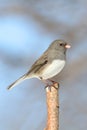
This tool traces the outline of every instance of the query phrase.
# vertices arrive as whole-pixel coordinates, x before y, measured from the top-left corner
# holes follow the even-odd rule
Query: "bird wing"
[[[37,71],[39,71],[43,66],[44,68],[44,64],[45,66],[48,62],[48,58],[47,54],[43,53],[45,54],[43,55],[32,65],[30,70],[28,71],[27,75],[31,73],[37,73]]]

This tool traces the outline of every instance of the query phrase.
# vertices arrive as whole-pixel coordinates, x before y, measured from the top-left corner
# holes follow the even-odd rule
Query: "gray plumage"
[[[41,57],[37,60],[36,61],[31,67],[29,71],[13,83],[9,86],[8,85],[8,89],[10,89],[21,82],[27,79],[36,77],[36,78],[45,80],[50,78],[54,76],[61,71],[65,64],[66,56],[66,49],[68,48],[64,47],[68,44],[65,41],[61,40],[57,40],[53,41],[46,51],[45,51]],[[59,69],[61,70],[57,70],[57,68]],[[55,60],[55,64],[54,62]],[[60,63],[61,61],[61,65]],[[63,61],[65,62],[62,62]]]

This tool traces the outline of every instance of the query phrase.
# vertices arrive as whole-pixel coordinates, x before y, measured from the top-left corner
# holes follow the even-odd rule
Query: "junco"
[[[69,46],[71,45],[68,45],[65,41],[61,40],[56,40],[54,41],[53,41],[46,51],[43,53],[41,57],[37,60],[36,61],[31,67],[29,71],[17,80],[14,82],[9,86],[8,85],[8,89],[10,89],[14,87],[14,86],[27,79],[32,78],[37,78],[44,81],[49,80],[56,75],[62,70],[65,65],[66,59],[66,49],[71,47]]]

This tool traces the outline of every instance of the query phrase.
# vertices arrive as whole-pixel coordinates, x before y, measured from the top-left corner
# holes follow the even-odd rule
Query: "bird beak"
[[[72,47],[68,44],[66,44],[65,47],[66,48],[68,49]]]

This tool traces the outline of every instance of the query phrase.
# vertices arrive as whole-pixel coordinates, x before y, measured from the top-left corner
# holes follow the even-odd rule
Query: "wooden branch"
[[[59,130],[59,93],[58,95],[59,86],[58,88],[59,84],[55,83],[54,86],[51,87],[51,92],[47,86],[46,90],[47,102],[47,110],[48,112],[47,115],[48,113],[47,118],[47,125],[45,129],[43,130]]]

